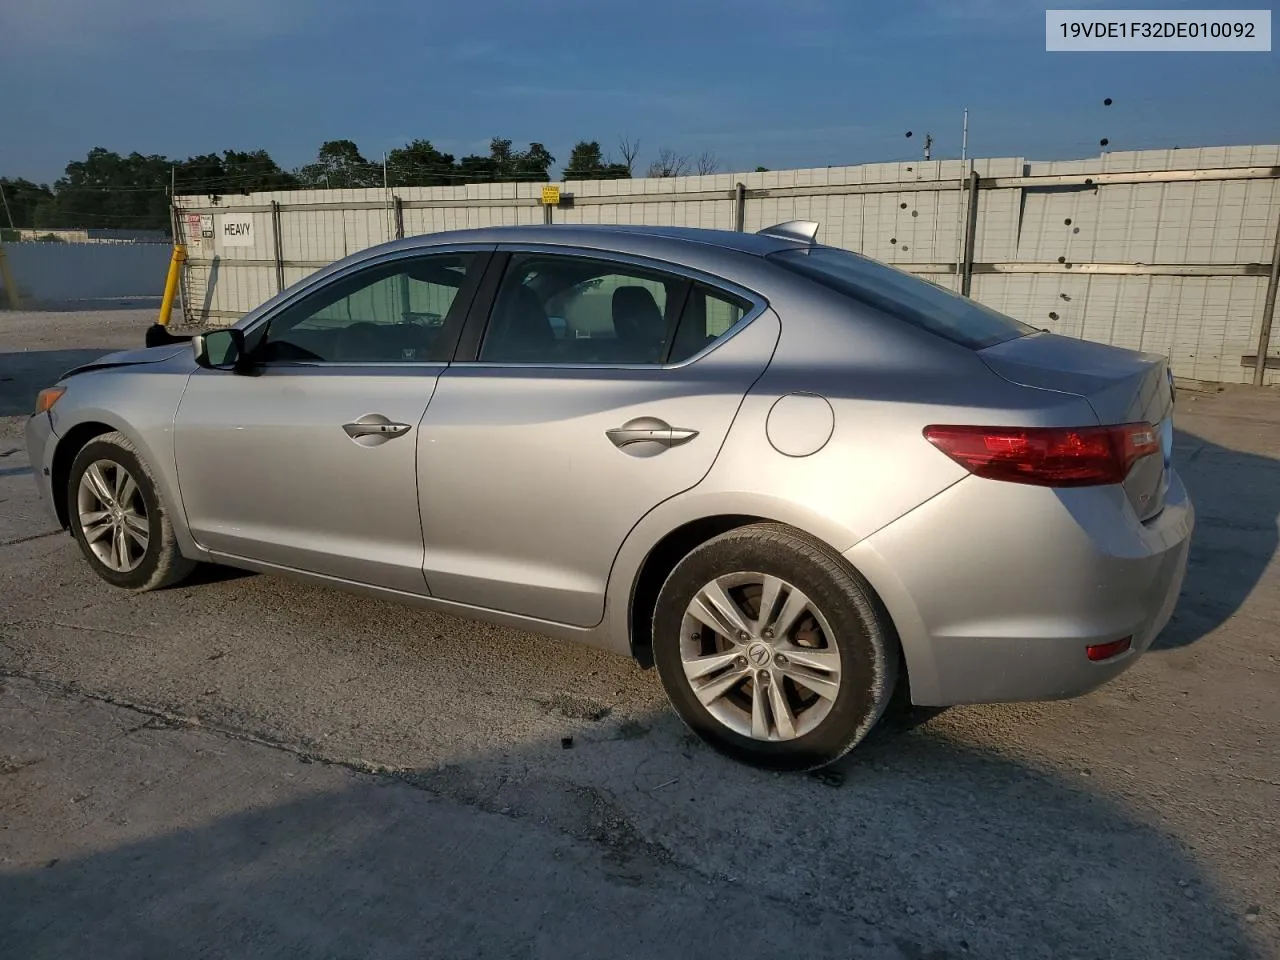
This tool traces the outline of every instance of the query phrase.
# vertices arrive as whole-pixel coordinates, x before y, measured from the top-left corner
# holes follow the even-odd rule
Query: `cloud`
[[[1068,0],[1056,5],[1040,0],[914,0],[914,2],[894,8],[904,15],[895,19],[896,26],[917,38],[953,34],[987,34],[1003,31],[1023,31],[1037,24],[1043,31],[1046,9],[1085,9],[1107,5],[1108,0]]]
[[[506,99],[533,99],[546,101],[548,106],[563,107],[568,104],[590,101],[607,101],[638,106],[681,110],[702,109],[716,100],[707,90],[695,91],[684,89],[663,91],[653,89],[606,87],[583,85],[560,86],[516,83],[496,86],[474,91],[479,96]]]
[[[119,48],[121,40],[146,41],[160,34],[179,38],[180,45],[204,48],[210,43],[278,36],[314,18],[316,4],[300,0],[217,0],[213,2],[176,3],[153,0],[19,0],[5,5],[4,28],[8,50],[78,52],[88,49]]]

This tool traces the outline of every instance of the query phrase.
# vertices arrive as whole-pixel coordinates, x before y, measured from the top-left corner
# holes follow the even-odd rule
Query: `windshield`
[[[770,259],[827,287],[903,321],[975,350],[1035,333],[1035,328],[906,272],[838,248],[816,246],[771,254]]]

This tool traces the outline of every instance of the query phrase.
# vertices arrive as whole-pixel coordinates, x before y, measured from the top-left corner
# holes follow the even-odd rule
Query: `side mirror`
[[[243,332],[235,328],[226,328],[194,336],[191,341],[195,360],[198,365],[206,369],[242,371],[247,358]]]

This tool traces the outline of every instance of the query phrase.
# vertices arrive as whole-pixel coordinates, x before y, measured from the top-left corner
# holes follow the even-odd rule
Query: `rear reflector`
[[[1089,660],[1096,662],[1105,661],[1128,651],[1131,647],[1131,637],[1126,637],[1118,640],[1102,644],[1086,646],[1086,652]]]
[[[934,425],[924,428],[924,436],[940,450],[975,475],[990,479],[1051,487],[1066,487],[1117,484],[1123,482],[1136,460],[1160,452],[1161,446],[1157,431],[1148,423],[1134,423],[1116,426],[1065,428]]]

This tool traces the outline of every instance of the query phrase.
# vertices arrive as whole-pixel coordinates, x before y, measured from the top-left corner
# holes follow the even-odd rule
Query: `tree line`
[[[532,142],[518,150],[510,139],[493,138],[488,153],[460,157],[438,150],[429,140],[417,139],[387,153],[384,159],[367,159],[351,139],[323,142],[313,162],[285,171],[265,150],[245,151],[230,150],[178,159],[135,152],[124,155],[95,146],[85,159],[69,162],[62,177],[51,185],[1,177],[0,229],[10,227],[42,229],[95,227],[169,230],[171,194],[221,196],[273,190],[427,186],[501,182],[546,182],[556,161],[542,143]],[[624,136],[617,144],[618,159],[605,153],[598,141],[578,141],[559,175],[566,180],[631,178],[636,173],[641,141]],[[718,172],[721,164],[708,152],[694,158],[663,147],[640,175],[666,177]]]

